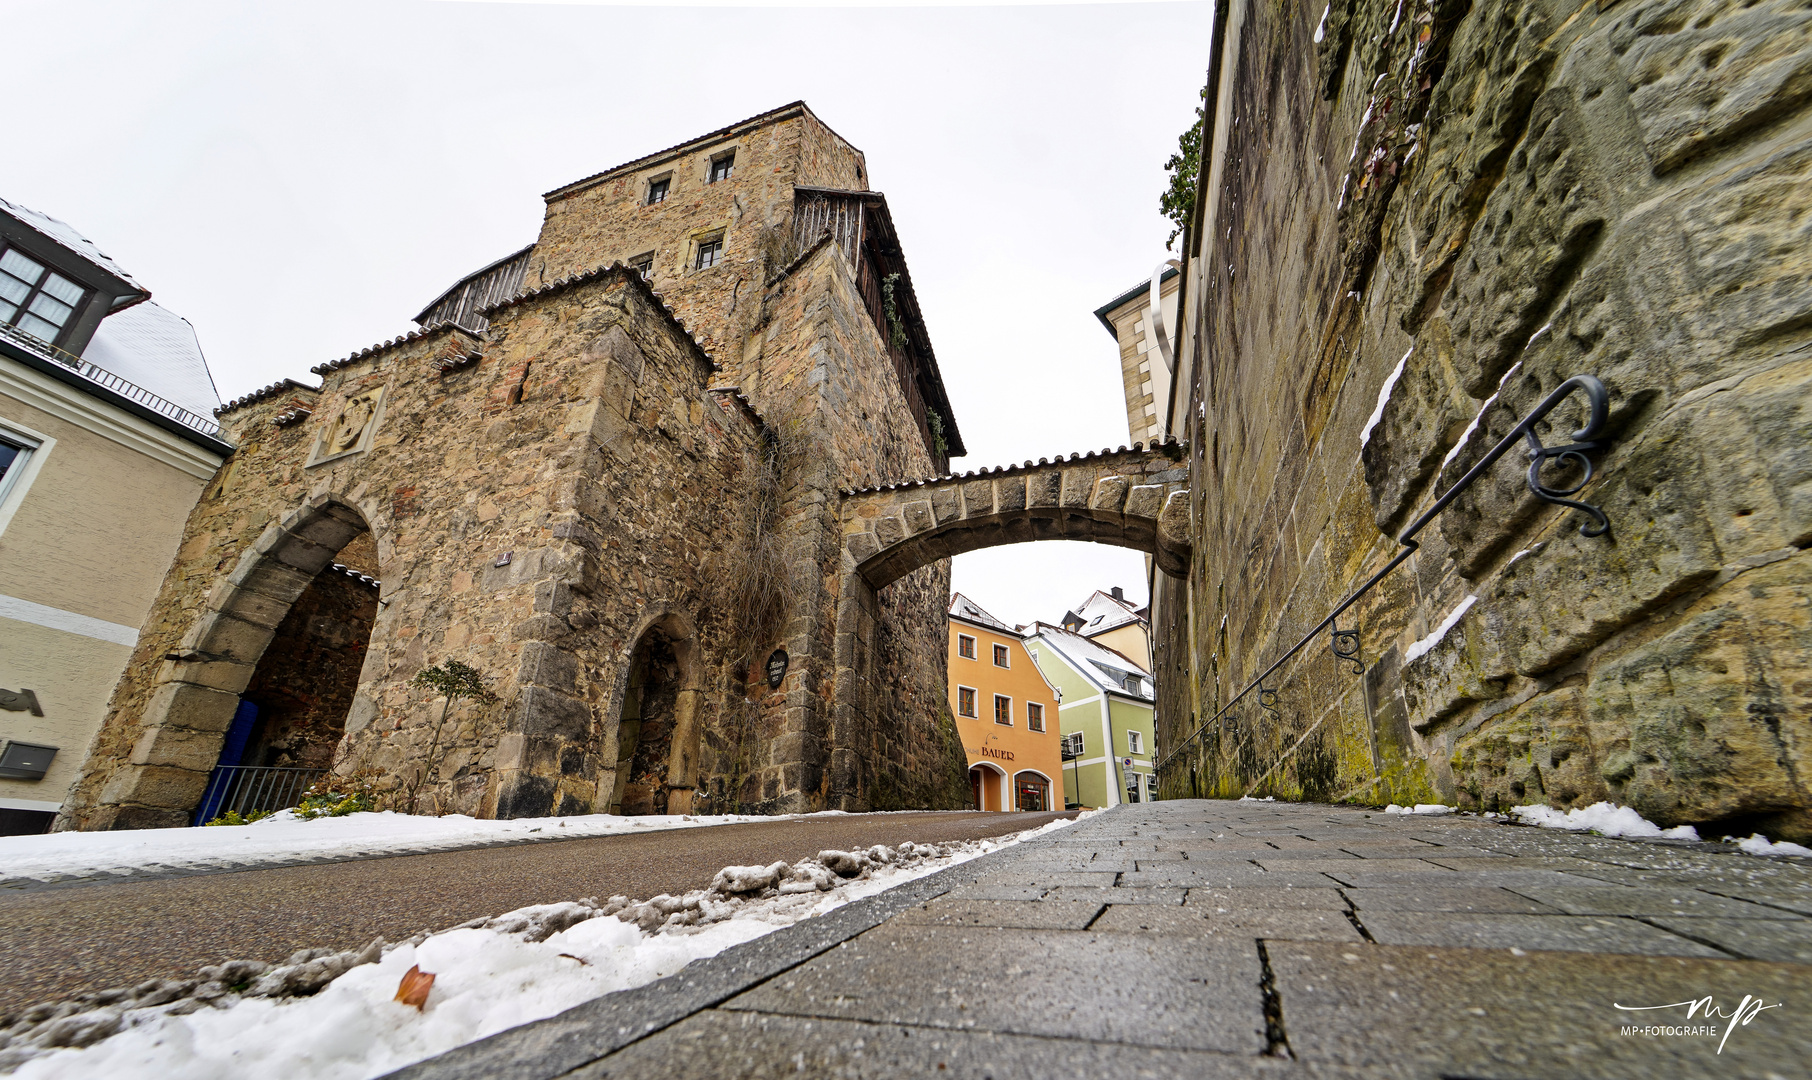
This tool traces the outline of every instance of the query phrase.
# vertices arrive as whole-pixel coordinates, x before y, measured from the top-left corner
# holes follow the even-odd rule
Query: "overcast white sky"
[[[410,329],[409,317],[460,276],[535,239],[548,189],[799,98],[867,155],[872,185],[888,195],[968,453],[958,470],[1128,443],[1115,346],[1091,310],[1145,277],[1162,258],[1169,224],[1156,212],[1165,160],[1190,122],[1209,58],[1208,2],[976,7],[682,7],[466,2],[104,3],[0,1],[6,36],[7,138],[0,160],[0,195],[72,223],[197,329],[223,400],[285,377],[316,381],[307,369]],[[955,586],[1007,621],[1054,620],[1100,586],[1146,595],[1142,556],[1102,545],[1047,542],[974,553],[956,559]]]

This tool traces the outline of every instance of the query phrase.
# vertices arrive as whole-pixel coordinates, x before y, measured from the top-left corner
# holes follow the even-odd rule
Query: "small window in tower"
[[[628,260],[628,265],[642,276],[644,280],[650,280],[655,253],[651,251],[634,257]]]
[[[647,205],[652,205],[664,202],[669,194],[671,179],[665,177],[650,181],[648,188]]]
[[[1010,667],[1009,658],[1009,651],[1008,646],[1001,644],[995,644],[993,647],[993,662],[995,666],[1006,668]]]
[[[711,159],[708,177],[708,182],[713,183],[730,179],[733,173],[735,153],[732,151]]]
[[[694,264],[696,269],[704,269],[716,266],[721,258],[723,239],[721,234],[714,238],[699,241]]]

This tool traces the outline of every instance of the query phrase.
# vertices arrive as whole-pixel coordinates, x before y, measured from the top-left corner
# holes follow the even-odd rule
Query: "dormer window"
[[[732,177],[735,158],[735,153],[732,151],[711,159],[707,182],[712,183],[730,179]]]
[[[83,288],[15,249],[0,251],[0,322],[9,324],[49,344],[56,344],[73,318],[85,293]]]

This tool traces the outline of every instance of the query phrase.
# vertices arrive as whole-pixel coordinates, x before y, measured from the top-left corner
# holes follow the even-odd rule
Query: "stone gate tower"
[[[86,829],[182,825],[191,819],[231,732],[241,765],[319,765],[368,777],[399,806],[497,817],[583,812],[706,812],[961,806],[964,756],[945,711],[942,632],[949,563],[933,550],[851,603],[842,492],[939,474],[963,448],[884,196],[869,189],[864,156],[797,102],[552,191],[536,242],[458,282],[417,317],[421,330],[318,367],[319,388],[287,380],[226,405],[220,418],[236,449],[191,515],[180,551],[59,825]],[[456,707],[442,726],[440,699],[410,683],[420,670],[451,658],[483,671],[497,701]]]

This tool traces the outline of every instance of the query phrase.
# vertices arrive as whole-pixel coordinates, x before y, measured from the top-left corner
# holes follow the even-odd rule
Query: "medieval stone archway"
[[[698,789],[703,695],[694,626],[689,619],[678,613],[666,612],[650,617],[636,638],[617,698],[617,720],[610,739],[616,743],[614,755],[605,755],[616,767],[610,783],[609,812],[630,815],[691,813]]]
[[[1175,577],[1186,572],[1190,558],[1190,511],[1186,443],[1171,441],[926,480],[841,491],[840,511],[844,532],[835,632],[835,696],[829,724],[829,807],[853,811],[891,807],[874,783],[877,773],[864,762],[879,750],[870,718],[888,711],[884,699],[892,677],[884,664],[881,629],[886,625],[887,589],[916,571],[954,555],[990,547],[1043,540],[1082,540],[1148,552],[1162,572]]]
[[[349,543],[368,533],[367,516],[344,499],[320,494],[269,527],[209,594],[202,613],[184,636],[178,649],[167,655],[149,699],[130,758],[106,781],[92,829],[183,826],[201,799],[246,690],[256,676],[261,658],[297,602]]]

